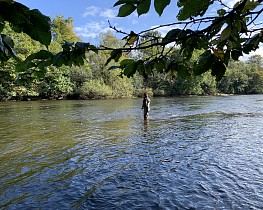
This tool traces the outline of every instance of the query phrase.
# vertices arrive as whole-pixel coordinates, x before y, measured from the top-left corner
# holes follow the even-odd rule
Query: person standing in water
[[[144,93],[143,104],[142,103],[142,108],[144,112],[144,119],[148,119],[147,118],[149,114],[150,108],[150,99],[147,94],[148,93]]]

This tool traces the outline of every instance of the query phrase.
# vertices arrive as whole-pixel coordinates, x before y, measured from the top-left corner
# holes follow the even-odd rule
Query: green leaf
[[[70,52],[71,51],[74,44],[74,42],[69,42],[65,41],[64,44],[62,44],[63,51],[68,52]]]
[[[47,46],[50,44],[51,40],[51,22],[50,18],[44,15],[38,10],[34,9],[35,10],[31,10],[27,7],[20,3],[13,1],[0,1],[0,9],[1,19],[5,21],[9,22],[13,30],[18,33],[23,32],[27,34],[33,39]]]
[[[120,63],[120,67],[125,71],[123,72],[125,76],[129,77],[133,76],[136,72],[138,64],[137,62],[136,62],[132,59],[126,59],[124,60]]]
[[[154,0],[154,6],[156,11],[159,15],[160,16],[161,16],[165,8],[170,4],[171,0]]]
[[[221,17],[225,15],[226,14],[226,10],[224,9],[219,9],[218,11],[217,9],[217,14]]]
[[[111,52],[111,55],[108,59],[105,64],[105,66],[109,64],[111,60],[115,60],[113,61],[118,62],[119,59],[122,55],[122,50],[118,49],[114,50]]]
[[[129,35],[123,38],[123,39],[127,39],[127,43],[126,44],[130,45],[128,46],[133,46],[137,41],[138,43],[139,35],[135,33],[132,31],[131,31]]]
[[[182,55],[186,58],[185,59],[189,60],[192,56],[194,50],[199,49],[197,50],[206,49],[208,45],[208,43],[207,36],[205,36],[202,34],[198,34],[191,31],[183,31],[181,35],[180,33],[180,39],[182,36],[182,40],[177,43],[182,43],[181,48]]]
[[[230,26],[227,26],[222,32],[220,36],[220,41],[223,41],[227,39],[231,36],[231,33],[232,31]]]
[[[145,67],[145,72],[147,75],[151,75],[153,71],[154,67],[154,62],[148,62]]]
[[[60,52],[54,56],[52,64],[56,66],[57,67],[61,67],[62,65],[67,63],[67,61],[64,56],[63,52]]]
[[[35,71],[34,70],[33,75],[40,79],[45,77],[45,73],[47,72],[41,71]]]
[[[124,4],[130,3],[134,4],[138,2],[138,0],[119,0],[113,5],[114,7],[122,4]]]
[[[137,7],[137,11],[139,17],[140,15],[148,13],[148,12],[150,8],[151,0],[144,0],[140,2],[139,3]]]
[[[48,60],[38,63],[37,66],[41,71],[42,69],[42,72],[46,72],[45,68],[51,65],[52,65],[52,60],[48,59]]]
[[[0,21],[0,32],[2,32],[3,28],[4,30],[5,24],[3,21]]]
[[[35,67],[36,67],[42,62],[46,60],[51,60],[53,58],[53,54],[51,52],[44,50],[40,50],[39,52],[35,53],[34,53],[30,55],[22,62],[17,66],[16,70],[19,71],[25,71],[30,68]]]
[[[182,31],[181,29],[173,29],[169,31],[162,40],[162,43],[169,43],[174,41],[177,40],[179,36]]]
[[[26,30],[23,31],[28,34],[31,38],[36,40],[45,45],[46,46],[48,46],[50,44],[51,40],[51,21],[49,17],[43,15],[39,10],[35,9],[34,10],[30,10],[29,14],[32,25],[32,27],[31,27],[27,30],[27,27],[25,27]]]
[[[259,46],[260,41],[261,43],[263,42],[263,38],[261,32],[257,34],[256,34],[251,38],[247,39],[245,43],[243,45],[243,52],[247,54],[248,54],[252,51],[256,50]]]
[[[183,65],[179,64],[178,67],[177,72],[179,73],[177,73],[179,77],[186,79],[190,77],[191,75],[187,67]]]
[[[98,48],[97,47],[93,45],[89,45],[89,49],[97,54],[98,54]]]
[[[114,50],[116,51],[116,55],[114,59],[115,63],[116,61],[117,63],[122,55],[122,50],[116,49],[118,50]]]
[[[84,65],[84,60],[82,56],[74,56],[73,63],[78,66],[80,66]]]
[[[209,29],[208,32],[207,37],[208,35],[208,37],[213,39],[215,35],[219,33],[220,32],[222,27],[225,23],[225,19],[217,18],[216,18],[213,24],[208,27],[207,29]]]
[[[138,66],[137,67],[137,71],[140,72],[138,73],[142,75],[145,74],[145,68],[144,61],[143,60],[139,60],[137,62]]]
[[[252,0],[254,1],[252,1],[250,0],[248,1],[247,1],[242,11],[243,15],[244,14],[249,10],[253,10],[258,6],[261,4],[257,1]]]
[[[225,74],[226,70],[226,68],[225,64],[221,61],[216,61],[218,62],[215,62],[212,68],[211,76],[212,74],[212,76],[216,76],[216,81],[220,81]]]
[[[200,55],[198,63],[194,66],[193,71],[195,75],[200,75],[205,72],[206,72],[211,69],[216,60],[214,56],[211,52],[212,51],[208,50],[206,51],[202,54]]]
[[[243,55],[242,52],[242,51],[234,49],[234,50],[231,51],[231,55],[232,59],[238,61],[239,57]]]
[[[29,80],[27,79],[23,79],[25,78],[21,79],[23,78],[17,78],[15,81],[16,84],[18,85],[22,85],[22,86],[26,84],[26,82],[27,84]]]
[[[246,21],[247,21],[245,17],[242,21],[241,19],[241,28],[240,32],[245,33],[246,33],[248,29],[247,28]]]
[[[31,55],[26,58],[26,61],[31,61],[35,59],[43,59],[41,60],[52,58],[53,56],[54,55],[50,52],[45,50],[40,50],[39,52],[31,54]]]
[[[119,8],[119,12],[117,16],[120,17],[125,17],[129,15],[134,11],[135,11],[136,7],[134,4],[128,4],[128,3],[123,5]]]
[[[77,48],[85,50],[89,49],[90,45],[90,43],[80,42],[78,42],[75,44],[76,48]]]
[[[225,55],[224,53],[224,58],[223,63],[227,66],[229,62],[230,58],[231,52],[230,50],[226,50]]]
[[[158,61],[154,63],[154,68],[155,68],[157,72],[162,73],[164,72],[165,68],[165,64],[164,60],[158,60]]]
[[[209,5],[213,4],[214,0],[193,0],[195,1],[189,0],[179,0],[177,4],[179,6],[177,7],[182,7],[177,16],[177,17],[179,21],[186,20],[192,17],[193,16],[203,16],[207,10],[209,6]]]
[[[135,61],[132,59],[125,59],[120,62],[120,66],[125,66]]]
[[[195,48],[195,44],[198,44],[191,38],[189,38],[181,49],[182,53],[182,55],[186,58],[184,59],[189,60],[192,56],[193,52]]]

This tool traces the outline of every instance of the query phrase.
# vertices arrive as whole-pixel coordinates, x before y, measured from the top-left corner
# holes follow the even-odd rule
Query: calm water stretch
[[[0,104],[0,209],[121,209],[193,209],[263,209],[263,95],[249,95],[251,96],[152,98],[150,118],[144,122],[141,108],[142,99],[75,101],[6,102]]]

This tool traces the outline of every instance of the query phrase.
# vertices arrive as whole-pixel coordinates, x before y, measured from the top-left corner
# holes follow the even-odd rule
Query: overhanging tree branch
[[[64,65],[82,65],[85,58],[85,52],[92,51],[96,53],[99,51],[111,51],[107,64],[112,60],[118,62],[123,52],[127,52],[157,48],[158,51],[150,58],[153,60],[132,60],[126,61],[119,67],[123,70],[130,76],[137,71],[144,74],[150,74],[155,70],[160,72],[164,68],[180,71],[181,68],[191,73],[200,74],[211,69],[213,74],[219,79],[223,76],[230,58],[236,60],[245,53],[249,53],[257,48],[262,41],[262,26],[257,22],[263,10],[261,4],[262,0],[257,1],[251,0],[241,0],[232,8],[227,7],[221,0],[217,0],[223,8],[217,10],[217,14],[212,17],[205,16],[210,5],[214,3],[212,0],[201,3],[203,0],[181,0],[178,2],[179,8],[178,21],[173,23],[165,24],[138,32],[125,32],[117,29],[109,23],[109,27],[118,33],[125,35],[126,45],[119,48],[113,48],[110,46],[95,46],[89,43],[84,43],[80,42],[74,43],[65,42],[63,51],[55,55],[51,55],[44,51],[32,55],[19,65],[25,69],[31,66],[36,66],[43,69],[47,66],[52,65],[59,66]],[[1,19],[0,23],[7,21],[11,23],[17,32],[24,32],[30,35],[34,39],[39,41],[46,46],[51,42],[50,24],[50,20],[45,16],[36,10],[31,10],[25,6],[10,0],[6,1],[0,2],[0,11]],[[150,5],[148,0],[132,1],[134,0],[118,0],[114,6],[120,6],[118,15],[123,17],[131,14],[132,12],[137,11],[138,15],[146,14],[149,10]],[[155,10],[160,16],[168,5],[167,1],[155,0]],[[175,26],[163,37],[158,37],[148,34],[164,27]],[[198,61],[193,62],[189,65],[192,55],[195,50],[202,50],[204,53],[200,55]],[[2,42],[3,44],[0,43],[0,53],[3,55],[6,50],[9,51],[6,47],[6,43]],[[26,22],[16,21],[17,12],[23,15]],[[171,56],[179,46],[181,50],[175,56]],[[34,26],[32,30],[27,30],[29,25]],[[35,29],[39,33],[31,33]],[[40,19],[42,24],[36,24]],[[4,58],[9,58],[7,53]],[[162,62],[163,68],[159,67]],[[125,69],[132,67],[136,69]],[[173,44],[173,47],[166,47]],[[228,12],[224,7],[228,8]],[[256,24],[257,28],[253,28]]]

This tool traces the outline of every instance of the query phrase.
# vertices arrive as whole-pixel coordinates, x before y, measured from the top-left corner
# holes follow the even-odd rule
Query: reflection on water
[[[215,97],[156,98],[152,99],[152,110],[148,119],[144,121],[140,99],[129,100],[81,101],[55,101],[4,103],[0,103],[0,187],[0,208],[7,209],[261,209],[263,198],[262,184],[263,170],[262,158],[263,154],[263,95],[247,96]]]
[[[145,133],[146,131],[147,133],[149,126],[149,121],[150,121],[148,117],[147,119],[144,119],[143,123]]]

